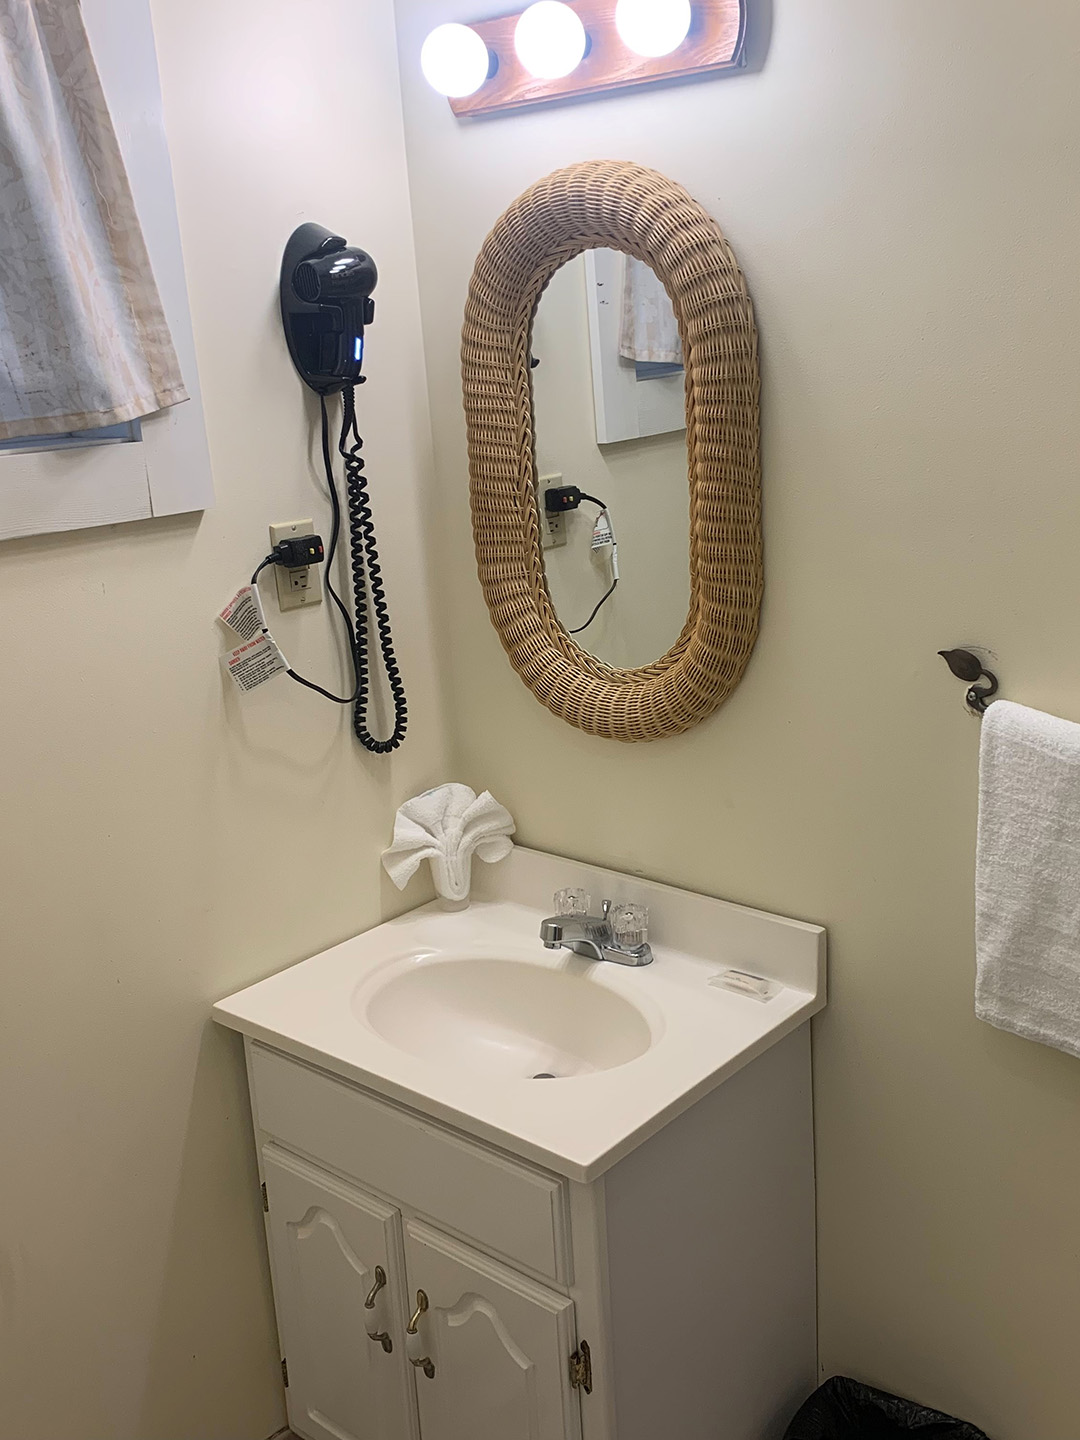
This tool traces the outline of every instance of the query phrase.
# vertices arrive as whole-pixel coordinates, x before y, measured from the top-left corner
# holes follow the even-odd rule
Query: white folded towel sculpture
[[[472,854],[488,862],[500,861],[511,852],[515,824],[509,812],[487,791],[478,796],[468,786],[451,783],[430,790],[402,805],[396,814],[393,843],[382,855],[383,866],[398,889],[403,889],[425,859],[430,860],[437,895],[447,900],[462,901],[469,897]]]
[[[976,892],[977,1016],[998,1027],[1080,1057],[1080,726],[1004,700],[989,706],[982,723]]]

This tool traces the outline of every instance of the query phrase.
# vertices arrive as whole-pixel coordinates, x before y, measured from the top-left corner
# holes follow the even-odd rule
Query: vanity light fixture
[[[463,99],[472,95],[489,79],[492,72],[492,57],[484,41],[474,28],[460,23],[446,23],[437,27],[427,36],[421,51],[421,67],[425,77],[435,90],[449,98]]]
[[[642,57],[656,57],[665,56],[676,50],[685,40],[690,30],[692,15],[690,0],[617,0],[615,12],[615,25],[620,37],[629,50]]]
[[[514,34],[514,46],[517,57],[523,67],[532,77],[542,80],[557,80],[569,75],[580,65],[588,47],[588,37],[581,19],[575,10],[561,0],[536,0],[519,17]]]
[[[734,70],[744,66],[747,0],[536,0],[517,12],[492,19],[438,26],[424,44],[421,63],[430,83],[449,98],[452,110],[460,119],[596,95],[642,85]],[[459,52],[469,58],[442,63],[441,56]]]

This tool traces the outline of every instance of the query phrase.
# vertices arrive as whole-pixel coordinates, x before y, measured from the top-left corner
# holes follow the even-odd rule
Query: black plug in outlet
[[[544,503],[546,512],[550,514],[560,514],[577,509],[585,497],[577,486],[559,486],[546,489],[544,495]]]
[[[280,541],[273,547],[272,553],[277,564],[287,569],[299,569],[322,563],[325,557],[323,541],[320,536],[312,534],[286,538]]]
[[[315,532],[312,519],[270,525],[270,544],[269,557],[273,560],[279,610],[286,611],[317,606],[322,603],[322,587],[319,567],[325,560],[323,541]]]

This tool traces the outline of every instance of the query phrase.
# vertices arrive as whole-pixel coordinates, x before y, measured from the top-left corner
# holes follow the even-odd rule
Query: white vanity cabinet
[[[400,1215],[392,1206],[268,1143],[262,1150],[264,1198],[280,1338],[287,1361],[283,1369],[298,1430],[316,1440],[411,1440],[416,1433],[412,1413],[412,1385],[407,1360],[400,1342],[401,1285],[391,1287],[388,1277],[403,1275]]]
[[[268,1142],[262,1150],[266,1213],[291,1421],[298,1432],[315,1440],[410,1440],[420,1433],[429,1440],[471,1440],[486,1434],[553,1440],[580,1433],[566,1358],[573,1348],[573,1301],[536,1283],[414,1218],[403,1221],[398,1209]]]
[[[532,1440],[559,1440],[580,1435],[579,1411],[567,1360],[576,1346],[573,1301],[456,1241],[415,1218],[406,1222],[406,1270],[410,1299],[419,1308],[421,1295],[427,1299],[428,1311],[416,1322],[417,1335],[405,1337],[415,1371],[421,1433],[425,1440],[473,1440],[485,1436],[518,1436]]]
[[[825,1003],[825,932],[819,927],[518,847],[502,863],[479,866],[467,911],[424,905],[217,1002],[214,1019],[244,1035],[290,1425],[305,1440],[781,1440],[789,1418],[816,1385],[815,1226],[809,1020]],[[590,961],[540,944],[544,899],[565,885],[649,908],[656,963],[638,968]],[[730,985],[732,974],[762,978],[757,993]]]
[[[671,1433],[683,1440],[779,1440],[786,1420],[815,1382],[813,1216],[808,1032],[803,1026],[688,1109],[590,1184],[553,1174],[249,1037],[246,1046],[290,1427],[305,1440],[652,1440]]]
[[[471,1141],[318,1070],[257,1045],[249,1045],[249,1073],[259,1145],[266,1221],[290,1422],[304,1440],[476,1440],[485,1436],[545,1440],[578,1440],[581,1418],[569,1358],[578,1349],[570,1277],[566,1183]]]

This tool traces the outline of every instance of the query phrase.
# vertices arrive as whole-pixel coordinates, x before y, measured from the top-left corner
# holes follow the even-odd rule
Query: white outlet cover
[[[567,527],[565,514],[548,515],[544,507],[543,494],[548,488],[559,487],[564,479],[560,473],[537,477],[537,501],[540,518],[541,538],[542,549],[558,548],[567,545]]]
[[[277,565],[274,569],[279,610],[286,611],[314,608],[322,603],[322,582],[319,566],[307,567],[302,571],[296,570],[291,571]],[[283,522],[269,526],[271,549],[282,540],[316,533],[312,518],[291,522]]]

